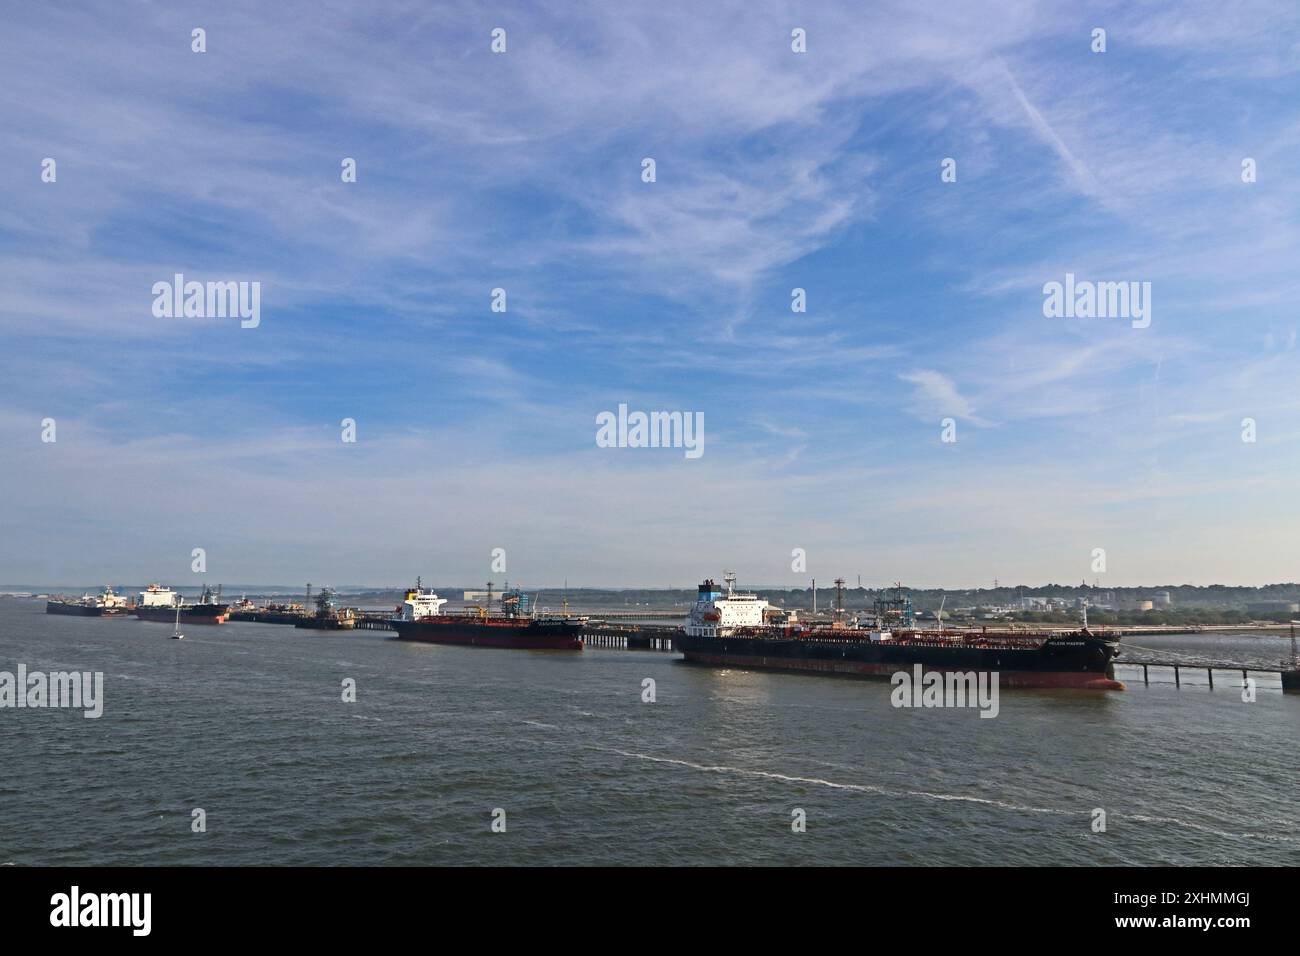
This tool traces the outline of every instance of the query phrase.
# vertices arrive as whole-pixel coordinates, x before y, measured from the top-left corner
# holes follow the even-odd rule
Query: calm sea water
[[[975,711],[893,709],[889,683],[696,668],[667,653],[602,650],[542,653],[405,644],[381,632],[329,633],[266,625],[189,626],[185,641],[171,641],[166,624],[47,616],[39,602],[0,601],[0,669],[103,671],[105,716],[93,721],[71,711],[0,709],[0,864],[1119,864],[1300,864],[1300,696],[1279,693],[1276,677],[1262,679],[1257,702],[1242,703],[1239,683],[1217,674],[1218,686],[1132,683],[1125,693],[1004,691],[997,719],[980,719]],[[1144,646],[1275,663],[1290,645],[1280,637],[1144,638]],[[1107,810],[1107,833],[1091,832],[1092,809]],[[207,833],[191,833],[192,809],[206,810]],[[343,679],[356,680],[357,703],[341,701]],[[656,681],[656,703],[641,703],[644,678]],[[806,811],[807,832],[791,832],[794,809]],[[496,808],[505,810],[506,833],[489,828]]]

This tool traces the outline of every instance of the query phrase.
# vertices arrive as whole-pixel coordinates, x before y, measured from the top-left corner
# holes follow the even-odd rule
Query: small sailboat
[[[174,632],[171,638],[177,640],[183,639],[184,637],[183,633],[179,631],[179,620],[182,602],[179,594],[176,597],[176,618]]]

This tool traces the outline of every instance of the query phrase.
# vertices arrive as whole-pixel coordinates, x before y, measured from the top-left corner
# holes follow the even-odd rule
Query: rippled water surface
[[[678,663],[675,654],[637,651],[525,652],[405,644],[382,632],[326,633],[269,625],[189,626],[185,641],[171,641],[168,625],[45,615],[40,602],[0,601],[0,669],[103,671],[104,717],[85,720],[79,711],[0,709],[0,864],[1153,864],[1300,864],[1300,695],[1281,695],[1276,676],[1261,676],[1257,702],[1242,702],[1239,676],[1189,674],[1179,690],[1164,673],[1148,688],[1125,669],[1126,693],[1004,691],[995,720],[970,711],[894,709],[889,683],[701,668]],[[1275,665],[1290,645],[1283,637],[1146,637],[1145,648]],[[206,810],[207,833],[191,833],[192,809]],[[1091,832],[1093,808],[1107,811],[1107,833]],[[343,679],[356,680],[357,703],[341,701]],[[806,811],[807,832],[791,832],[792,811]],[[655,680],[656,703],[641,702],[644,678]],[[505,810],[506,833],[489,828],[496,808]]]

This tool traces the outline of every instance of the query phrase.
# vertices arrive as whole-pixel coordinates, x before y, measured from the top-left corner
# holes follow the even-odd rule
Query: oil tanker
[[[229,604],[220,603],[219,593],[205,585],[197,604],[183,604],[181,595],[155,583],[139,594],[134,613],[140,620],[166,623],[183,622],[194,624],[224,624],[228,616]]]
[[[102,594],[95,596],[88,594],[79,599],[56,597],[47,601],[46,613],[66,615],[106,617],[126,616],[130,608],[126,599],[116,594],[111,586],[105,588]]]
[[[292,625],[303,619],[306,614],[304,605],[293,603],[269,603],[262,607],[249,599],[245,598],[229,607],[228,620],[233,621]]]
[[[1091,633],[1086,625],[1072,633],[1029,632],[916,628],[911,603],[899,589],[892,598],[877,599],[868,620],[845,621],[841,608],[830,626],[791,622],[784,613],[756,595],[735,592],[735,575],[727,574],[725,593],[712,579],[699,585],[697,601],[674,644],[688,662],[708,665],[877,677],[887,677],[920,664],[924,671],[997,673],[1000,686],[1121,690],[1125,686],[1114,678],[1113,660],[1119,655],[1118,636]]]
[[[407,590],[399,615],[389,621],[398,639],[430,643],[522,649],[580,650],[585,646],[582,634],[586,618],[554,615],[539,617],[529,613],[527,596],[516,590],[503,592],[500,612],[491,612],[491,588],[489,584],[488,608],[480,608],[475,612],[444,614],[441,609],[447,602],[431,590],[424,589],[418,578],[415,588]]]

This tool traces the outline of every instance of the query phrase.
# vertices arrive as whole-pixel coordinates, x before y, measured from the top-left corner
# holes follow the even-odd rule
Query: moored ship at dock
[[[193,604],[185,604],[180,594],[155,583],[139,594],[134,612],[139,620],[165,623],[218,624],[226,623],[229,605],[220,602],[220,590],[214,591],[205,584],[198,602]]]
[[[296,628],[319,630],[350,630],[356,627],[357,617],[354,608],[336,608],[334,601],[335,592],[330,588],[322,588],[316,599],[316,609],[313,615],[300,615],[293,623]]]
[[[246,598],[230,606],[227,620],[251,623],[263,623],[292,625],[303,619],[307,615],[304,605],[293,603],[279,603],[273,602],[260,606]]]
[[[586,619],[566,616],[536,616],[530,613],[528,597],[516,589],[503,592],[500,612],[491,612],[491,584],[489,588],[488,608],[477,608],[475,612],[443,613],[441,608],[448,602],[431,590],[424,589],[418,578],[416,587],[407,590],[399,615],[389,621],[398,639],[432,643],[523,649],[580,650],[584,647],[582,632]]]
[[[45,613],[79,616],[114,617],[125,617],[129,611],[129,605],[126,599],[116,594],[110,585],[99,595],[85,595],[79,599],[56,597],[47,601]]]
[[[1073,633],[965,631],[939,628],[925,629],[915,627],[910,601],[899,590],[893,598],[878,599],[869,618],[846,621],[841,607],[829,625],[797,623],[756,595],[735,592],[733,575],[726,575],[726,593],[710,579],[700,585],[697,601],[675,643],[688,662],[711,665],[863,676],[887,677],[918,664],[927,672],[996,672],[1003,687],[1124,689],[1114,676],[1113,662],[1118,653],[1118,637],[1091,633],[1085,625]]]

